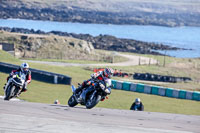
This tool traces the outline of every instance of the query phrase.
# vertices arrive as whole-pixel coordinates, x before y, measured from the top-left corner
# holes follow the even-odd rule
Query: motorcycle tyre
[[[68,105],[71,107],[73,107],[77,105],[78,103],[73,95],[69,98],[68,103]]]
[[[88,100],[86,101],[86,105],[85,103],[87,109],[90,109],[97,105],[100,100],[101,100],[101,96],[99,95],[98,95],[94,97],[96,99],[92,99],[91,105],[90,103],[88,106]]]
[[[10,86],[10,84],[6,90],[5,96],[4,100],[10,100],[11,99],[11,95],[15,89],[15,86]]]

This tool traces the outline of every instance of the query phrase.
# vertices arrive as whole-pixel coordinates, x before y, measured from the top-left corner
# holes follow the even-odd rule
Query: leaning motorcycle
[[[72,89],[73,95],[69,98],[68,103],[69,106],[72,107],[76,106],[78,104],[85,105],[87,109],[91,109],[92,108],[98,104],[100,100],[103,101],[111,92],[111,86],[112,84],[110,79],[106,78],[102,81],[92,81],[91,85],[83,89],[77,94],[75,90],[77,89],[72,85]],[[81,95],[81,100],[80,98]]]
[[[4,92],[5,98],[4,96],[4,100],[10,100],[12,98],[17,96],[17,94],[19,94],[22,89],[24,85],[26,76],[21,72],[19,72],[15,74],[11,77],[10,76],[8,83],[10,84],[6,87],[8,88],[5,88]]]

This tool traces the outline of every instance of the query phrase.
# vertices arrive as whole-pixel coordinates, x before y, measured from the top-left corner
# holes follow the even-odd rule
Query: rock
[[[167,45],[153,43],[149,43],[135,40],[131,39],[125,39],[117,38],[113,36],[107,35],[101,35],[94,37],[88,34],[79,34],[71,33],[56,31],[46,32],[38,30],[38,31],[31,30],[20,28],[16,28],[0,27],[0,30],[23,33],[36,34],[56,35],[63,36],[71,37],[83,40],[85,40],[84,42],[80,41],[79,43],[69,42],[69,45],[75,48],[84,50],[83,51],[83,52],[90,53],[94,48],[97,49],[101,49],[113,51],[130,52],[144,54],[146,54],[163,55],[158,52],[155,52],[155,50],[179,50],[183,48],[172,47]],[[42,39],[37,42],[38,43],[43,40]],[[58,41],[54,39],[55,42],[58,43]],[[46,42],[41,42],[44,43]]]
[[[139,1],[141,2],[126,0],[127,1],[120,0],[116,2],[103,0],[101,1],[83,1],[63,0],[65,1],[55,0],[50,2],[40,1],[37,0],[37,2],[34,0],[30,1],[20,0],[0,0],[0,18],[6,19],[10,18],[14,18],[36,20],[47,20],[52,21],[71,22],[88,23],[111,24],[117,24],[140,25],[150,25],[167,26],[171,27],[176,26],[200,26],[200,14],[199,5],[198,1],[189,2],[185,1],[176,1],[164,3],[160,0],[155,2],[149,1]]]
[[[24,34],[18,33],[18,34],[10,32],[2,32],[1,31],[0,42],[4,42],[11,43],[15,44],[15,50],[18,54],[18,57],[31,58],[41,58],[70,59],[85,59],[90,58],[90,54],[92,54],[94,49],[94,48],[91,43],[83,40],[77,39],[70,37],[66,37],[54,35],[50,35]],[[42,31],[38,32],[38,31],[35,32],[39,33],[43,33]]]

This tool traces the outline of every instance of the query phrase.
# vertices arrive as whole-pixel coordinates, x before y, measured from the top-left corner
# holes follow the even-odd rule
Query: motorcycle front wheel
[[[7,89],[6,88],[5,96],[4,100],[10,100],[13,93],[15,89],[15,86],[13,86],[9,85]]]
[[[68,105],[71,107],[73,107],[77,105],[78,104],[74,96],[73,95],[69,98],[68,103]]]
[[[94,96],[91,100],[91,98],[87,99],[86,104],[85,104],[87,109],[90,109],[97,105],[100,100],[101,100],[101,96],[99,95]]]

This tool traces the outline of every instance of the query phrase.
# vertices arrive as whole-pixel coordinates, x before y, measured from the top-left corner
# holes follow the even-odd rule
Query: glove
[[[110,93],[109,89],[105,89],[105,91],[107,94],[111,94]]]
[[[15,74],[12,72],[8,75],[11,77]]]
[[[91,74],[91,78],[95,79],[96,78],[100,75],[99,71],[98,73]]]
[[[96,78],[96,73],[92,74],[91,73],[91,78],[94,79]]]
[[[88,85],[88,87],[91,83],[91,81],[88,81],[86,85]]]

